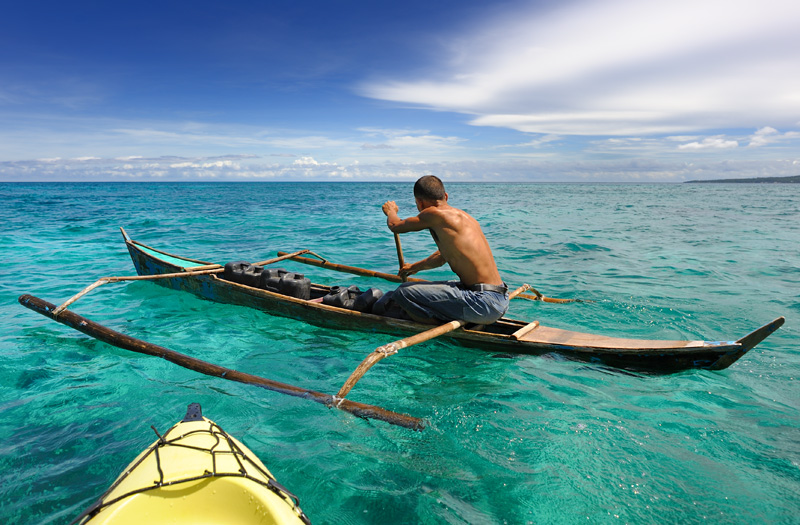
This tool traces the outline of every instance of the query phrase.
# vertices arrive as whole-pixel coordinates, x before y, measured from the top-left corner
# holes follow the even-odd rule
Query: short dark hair
[[[440,200],[444,200],[446,196],[444,185],[440,179],[433,175],[426,175],[417,180],[414,186],[414,197],[430,201]]]

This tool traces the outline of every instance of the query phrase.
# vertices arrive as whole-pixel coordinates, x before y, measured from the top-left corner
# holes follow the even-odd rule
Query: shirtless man
[[[489,245],[477,221],[467,213],[448,204],[448,195],[441,180],[429,174],[415,182],[414,193],[417,207],[420,213],[416,216],[401,220],[398,215],[398,207],[394,201],[388,201],[381,207],[387,218],[387,225],[393,233],[403,233],[428,229],[439,249],[426,259],[402,267],[397,275],[406,276],[424,270],[436,268],[447,263],[461,281],[404,283],[392,294],[392,299],[416,321],[431,323],[440,321],[459,320],[479,324],[489,324],[500,318],[507,310],[509,301],[508,289],[500,276]]]

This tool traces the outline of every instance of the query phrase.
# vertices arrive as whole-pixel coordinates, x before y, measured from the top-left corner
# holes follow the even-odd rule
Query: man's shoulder
[[[438,210],[440,221],[454,226],[459,225],[465,225],[474,222],[474,218],[464,210],[450,206],[446,208]]]
[[[422,219],[429,219],[441,217],[443,216],[445,212],[442,208],[435,206],[431,206],[426,208],[419,212],[418,217]]]
[[[420,212],[420,217],[424,214],[429,214],[429,216],[450,217],[467,214],[462,210],[457,208],[449,205],[445,206],[432,206],[427,208]]]
[[[452,225],[458,222],[461,211],[451,207],[444,208],[442,207],[430,207],[421,211],[418,216],[421,221],[430,227],[440,227],[448,225]]]

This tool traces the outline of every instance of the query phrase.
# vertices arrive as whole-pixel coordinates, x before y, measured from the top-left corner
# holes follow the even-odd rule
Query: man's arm
[[[423,212],[416,216],[405,219],[401,219],[398,215],[399,208],[394,201],[388,201],[382,205],[382,209],[387,217],[387,227],[394,233],[405,233],[415,231],[420,231],[431,227],[428,220],[428,214]]]
[[[444,265],[446,262],[438,250],[427,258],[411,264],[404,264],[404,265],[397,274],[402,277],[417,273],[421,271],[437,268]]]
[[[392,232],[397,233],[403,233],[415,231],[420,231],[431,227],[431,214],[424,211],[417,216],[406,218],[408,219],[400,219],[397,213],[399,209],[394,201],[387,201],[382,207],[383,212],[387,215],[387,225]],[[399,276],[404,277],[421,271],[441,267],[447,262],[438,250],[430,256],[420,261],[410,264],[404,264],[398,273]]]

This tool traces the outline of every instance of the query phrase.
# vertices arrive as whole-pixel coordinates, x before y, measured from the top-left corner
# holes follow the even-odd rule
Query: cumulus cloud
[[[449,38],[448,61],[431,68],[432,74],[412,80],[379,80],[363,85],[362,93],[373,98],[472,115],[471,124],[509,128],[530,133],[569,135],[621,135],[674,134],[713,129],[753,127],[764,122],[787,127],[796,125],[800,112],[800,70],[797,66],[797,51],[800,47],[800,2],[781,0],[681,0],[655,3],[632,0],[577,0],[560,3],[549,11],[516,9],[512,17],[490,19]],[[721,147],[700,143],[698,147]]]
[[[775,129],[771,127],[765,127],[756,131],[752,136],[748,147],[758,147],[766,145],[780,137],[780,133]]]
[[[678,147],[679,150],[689,150],[712,149],[728,149],[737,148],[740,144],[735,140],[729,140],[720,136],[713,137],[708,137],[702,140],[680,145]]]
[[[325,162],[320,163],[312,157],[308,156],[304,156],[296,160],[292,163],[295,166],[328,166],[332,164]]]

